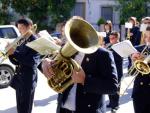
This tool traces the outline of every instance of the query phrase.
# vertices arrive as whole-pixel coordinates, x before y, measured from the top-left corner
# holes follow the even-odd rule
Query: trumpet
[[[8,58],[8,51],[12,48],[16,49],[18,45],[19,46],[20,45],[25,41],[33,34],[34,34],[37,28],[37,26],[38,25],[34,24],[31,29],[31,30],[28,31],[22,35],[16,38],[10,45],[6,47],[4,51],[0,51],[0,64],[6,59]]]

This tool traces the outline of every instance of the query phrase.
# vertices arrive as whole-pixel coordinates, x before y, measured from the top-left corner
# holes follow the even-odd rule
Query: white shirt
[[[69,110],[74,111],[76,110],[76,105],[75,107],[76,103],[76,92],[77,84],[74,84],[68,95],[68,97],[65,103],[64,104],[63,106],[62,104],[62,108],[65,108]],[[76,61],[77,61],[80,66],[84,57],[84,54],[82,53],[78,53],[78,55],[76,55],[75,60]]]

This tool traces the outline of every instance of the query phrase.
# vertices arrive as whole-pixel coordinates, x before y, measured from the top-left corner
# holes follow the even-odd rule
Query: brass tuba
[[[97,33],[93,27],[86,21],[81,19],[71,19],[66,23],[65,28],[65,35],[68,41],[62,48],[58,54],[54,59],[55,62],[53,63],[52,68],[54,74],[48,81],[49,86],[55,91],[59,93],[61,93],[73,83],[71,76],[74,68],[75,68],[80,71],[80,67],[71,57],[77,53],[77,51],[90,54],[91,53],[95,52],[98,48],[98,37]]]

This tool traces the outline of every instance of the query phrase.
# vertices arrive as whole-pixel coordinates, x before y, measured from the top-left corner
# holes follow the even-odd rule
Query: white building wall
[[[86,0],[86,12],[85,16],[86,14],[85,18],[86,17],[85,19],[89,22],[95,27],[97,28],[98,26],[96,24],[98,20],[101,16],[101,7],[104,6],[109,6],[113,7],[111,6],[115,7],[119,5],[118,4],[116,0]],[[115,8],[113,8],[113,22],[115,29],[117,29],[118,32],[119,28],[114,25],[116,25],[120,24],[119,23],[119,11],[115,10]]]

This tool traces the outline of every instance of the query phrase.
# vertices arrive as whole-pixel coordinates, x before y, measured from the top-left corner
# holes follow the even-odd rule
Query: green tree
[[[71,11],[73,8],[75,4],[76,0],[50,0],[50,4],[51,2],[50,7],[50,13],[52,20],[53,25],[56,25],[56,23],[61,22],[68,19],[69,17],[70,19],[70,15]]]
[[[120,14],[121,12],[120,19],[120,23],[127,21],[128,18],[132,16],[137,17],[138,20],[141,20],[142,17],[147,16],[147,4],[150,3],[150,0],[118,0],[118,1],[120,5],[120,12],[121,10]]]
[[[70,17],[70,13],[75,4],[75,1],[77,0],[1,0],[2,4],[9,6],[10,6],[18,13],[22,16],[27,16],[33,20],[38,26],[38,29],[48,29],[48,27],[53,27],[53,29],[56,25],[56,23],[61,22],[69,18]],[[50,20],[52,21],[49,21]]]
[[[0,13],[0,24],[9,24],[11,17],[9,14],[8,9],[8,8],[10,4],[10,0],[1,0],[0,3],[1,5],[0,10],[1,8]]]
[[[26,15],[33,20],[33,22],[37,24],[38,25],[38,29],[46,29],[48,27],[46,21],[47,23],[48,17],[48,8],[49,4],[48,0],[12,0],[11,5],[12,8],[22,16],[26,16]]]

